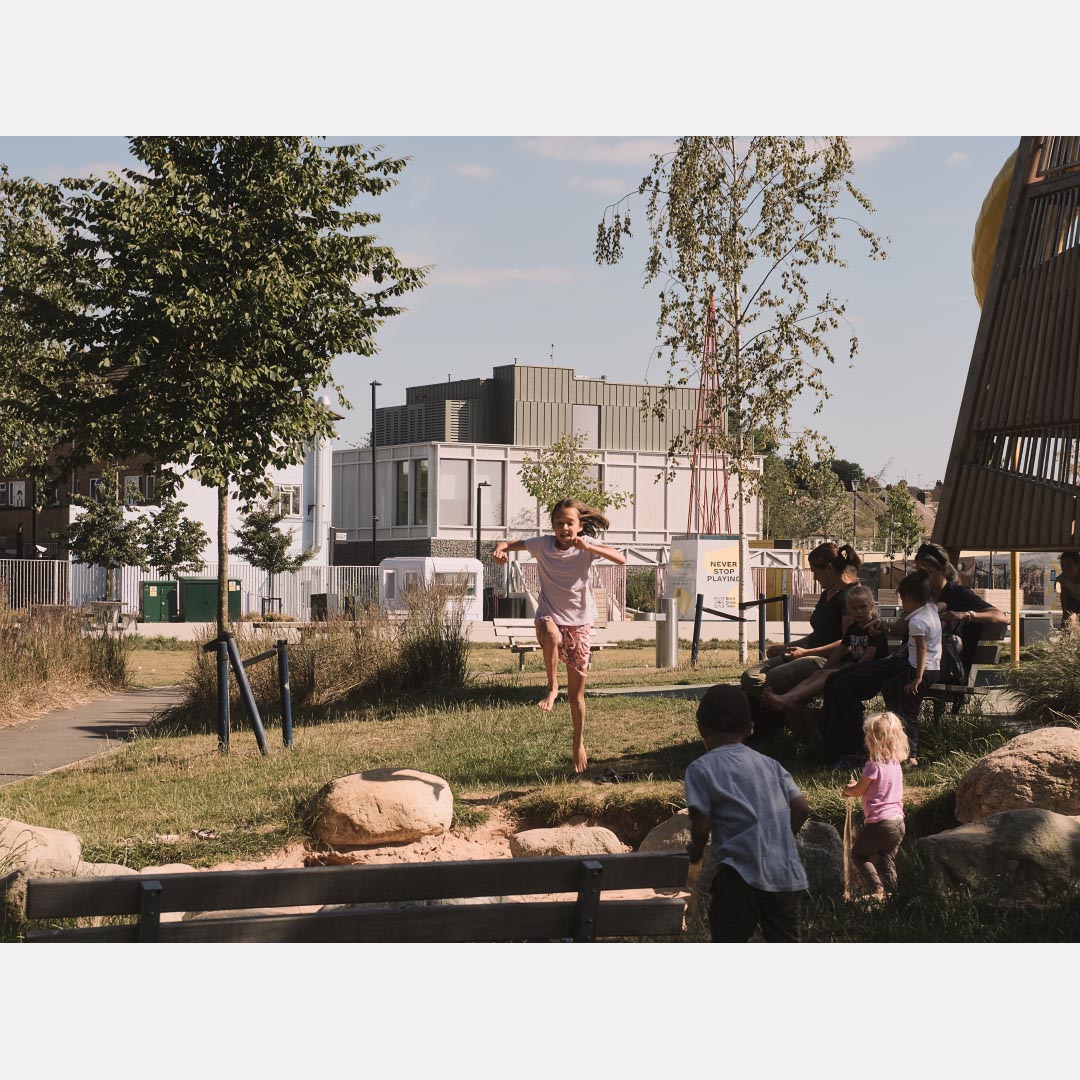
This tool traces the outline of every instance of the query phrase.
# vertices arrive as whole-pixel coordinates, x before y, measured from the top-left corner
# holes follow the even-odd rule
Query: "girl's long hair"
[[[600,511],[583,503],[579,500],[571,498],[559,501],[551,509],[550,515],[552,523],[557,512],[572,509],[577,511],[582,528],[582,533],[591,537],[597,537],[603,531],[609,528],[609,519]]]
[[[863,725],[865,741],[870,760],[878,763],[891,762],[904,762],[910,755],[910,746],[900,718],[893,712],[883,712],[866,718]]]

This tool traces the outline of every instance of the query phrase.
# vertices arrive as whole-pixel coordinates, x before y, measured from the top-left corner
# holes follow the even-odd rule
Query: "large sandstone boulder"
[[[173,863],[144,867],[139,872],[140,876],[159,877],[164,875],[180,873],[196,873],[196,868],[190,865],[181,863]],[[171,911],[161,913],[160,919],[161,923],[179,922],[193,914],[180,911]]]
[[[79,862],[75,872],[77,876],[88,877],[102,877],[136,875],[140,872],[129,867],[118,864]]]
[[[688,811],[684,809],[657,825],[646,836],[639,846],[639,852],[685,851],[690,839],[690,828]]]
[[[35,826],[13,819],[0,817],[0,875],[17,870],[26,870],[33,876],[45,876],[74,874],[81,859],[81,840],[74,834],[66,831]]]
[[[510,836],[510,848],[512,857],[531,857],[569,855],[575,856],[622,853],[629,850],[614,833],[604,827],[576,826],[561,826],[554,828],[526,830]]]
[[[955,812],[958,820],[964,823],[975,821],[995,813],[1034,807],[1066,815],[1080,815],[1080,730],[1066,727],[1047,727],[1019,735],[997,750],[980,759],[963,777],[957,787]]]
[[[1022,809],[993,814],[973,823],[920,839],[917,846],[929,869],[933,887],[940,892],[960,890],[1016,902],[1044,902],[1075,883],[1080,875],[1080,819],[1041,809]]]
[[[413,841],[425,836],[442,834],[450,828],[453,811],[453,799],[448,782],[439,777],[409,769],[387,768],[357,773],[334,780],[316,795],[314,835],[320,840],[334,847],[366,846]]]

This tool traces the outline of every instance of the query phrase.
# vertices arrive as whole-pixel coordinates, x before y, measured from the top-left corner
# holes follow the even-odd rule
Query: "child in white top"
[[[910,746],[910,754],[903,764],[909,767],[917,766],[918,717],[926,690],[938,679],[941,657],[941,624],[936,605],[932,602],[928,577],[923,571],[906,576],[899,584],[898,593],[905,615],[908,631],[907,668],[884,684],[882,693],[887,709],[900,715]]]
[[[540,595],[536,618],[536,633],[543,650],[548,692],[537,704],[542,710],[551,711],[558,694],[558,660],[563,660],[567,667],[568,696],[574,729],[573,764],[575,773],[583,773],[588,764],[583,738],[585,708],[584,691],[590,656],[589,637],[596,612],[589,580],[592,563],[600,557],[618,564],[626,564],[625,555],[611,547],[589,540],[610,524],[603,514],[575,499],[565,499],[552,507],[551,518],[554,534],[510,542],[498,542],[493,553],[494,562],[507,562],[509,551],[528,550],[537,563],[540,580]]]

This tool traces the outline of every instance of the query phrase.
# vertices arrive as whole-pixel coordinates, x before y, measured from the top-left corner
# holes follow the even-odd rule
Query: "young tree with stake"
[[[690,455],[703,438],[710,440],[712,450],[724,453],[737,481],[740,594],[747,578],[741,542],[745,536],[744,504],[755,480],[748,474],[754,457],[750,433],[762,428],[783,441],[792,441],[791,408],[806,390],[818,398],[818,409],[827,395],[821,363],[835,361],[829,338],[844,317],[845,305],[827,291],[814,298],[809,271],[820,264],[844,266],[837,244],[845,218],[837,211],[845,192],[864,211],[873,211],[870,202],[850,181],[854,166],[847,140],[839,138],[726,137],[682,137],[671,154],[659,155],[637,189],[645,197],[650,244],[645,264],[646,283],[661,279],[658,337],[669,361],[669,380],[652,409],[663,416],[669,390],[697,378],[700,385],[716,385],[706,406],[714,414],[726,410],[730,420],[722,431],[676,433],[669,448],[673,456]],[[596,257],[599,263],[615,263],[623,256],[623,237],[632,235],[626,199],[609,207],[598,227]],[[717,319],[715,360],[702,360],[707,312],[715,296]],[[869,247],[871,258],[885,257],[880,238],[863,225],[852,223]],[[747,661],[745,624],[739,623],[740,661]],[[854,357],[858,341],[851,335],[848,354]],[[704,363],[716,364],[713,373],[699,370]]]

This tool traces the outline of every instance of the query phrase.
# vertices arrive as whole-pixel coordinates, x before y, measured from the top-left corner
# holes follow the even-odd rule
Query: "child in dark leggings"
[[[842,796],[849,798],[861,797],[864,822],[852,845],[852,860],[875,899],[884,899],[886,891],[894,891],[896,884],[895,858],[905,833],[903,806],[903,773],[900,763],[909,757],[909,744],[900,718],[892,712],[869,716],[862,725],[869,759],[863,767],[861,779],[848,783],[842,790]]]

